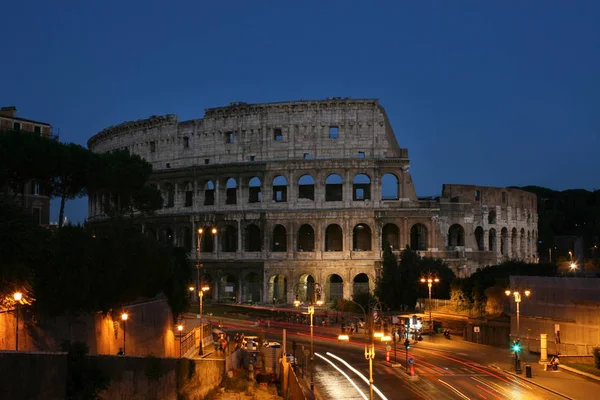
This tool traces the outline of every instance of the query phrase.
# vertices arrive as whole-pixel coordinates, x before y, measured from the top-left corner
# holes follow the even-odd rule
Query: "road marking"
[[[441,380],[442,379],[438,379],[438,381],[447,386],[452,390],[458,395],[463,398],[467,400],[471,400],[470,398],[466,396],[461,392],[453,386],[450,384]]]
[[[318,353],[315,352],[314,354],[327,362],[332,366],[339,372],[350,382],[363,398],[364,400],[368,400],[367,396],[363,393],[352,379],[343,371],[332,362]]]
[[[342,363],[360,377],[361,377],[364,382],[368,384],[369,384],[369,380],[361,373],[349,364],[344,360],[337,356],[329,352],[325,353],[334,358]],[[373,384],[373,390],[384,400],[388,400],[386,396]]]

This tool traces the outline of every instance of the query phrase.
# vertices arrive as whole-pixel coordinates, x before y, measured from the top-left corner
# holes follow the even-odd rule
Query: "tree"
[[[400,285],[400,272],[396,255],[394,254],[389,246],[384,246],[382,272],[382,277],[377,282],[375,292],[377,297],[379,298],[390,307],[394,309],[399,305]]]
[[[53,156],[54,161],[53,166],[52,177],[50,181],[50,196],[61,198],[59,216],[58,227],[61,228],[63,224],[65,204],[66,200],[71,200],[84,195],[88,184],[88,178],[91,154],[88,150],[74,143],[70,143],[54,147],[55,152]]]

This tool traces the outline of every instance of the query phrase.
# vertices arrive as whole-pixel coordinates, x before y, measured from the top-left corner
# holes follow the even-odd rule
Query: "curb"
[[[559,369],[563,369],[572,373],[586,377],[597,381],[600,381],[600,377],[599,377],[595,375],[578,370],[574,368],[559,364]]]
[[[514,377],[525,381],[529,383],[539,387],[554,394],[567,399],[571,400],[575,400],[575,399],[555,390],[549,388],[545,386],[535,382],[531,379],[525,378],[508,370],[504,369],[502,369],[494,364],[490,364],[489,367],[496,369],[510,375]]]

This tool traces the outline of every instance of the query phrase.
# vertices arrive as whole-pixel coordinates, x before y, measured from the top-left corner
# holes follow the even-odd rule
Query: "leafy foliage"
[[[89,348],[85,342],[73,342],[66,341],[61,344],[62,351],[67,352],[67,391],[66,400],[101,400],[100,393],[108,388],[109,384],[109,380],[91,361],[87,356],[89,352]]]

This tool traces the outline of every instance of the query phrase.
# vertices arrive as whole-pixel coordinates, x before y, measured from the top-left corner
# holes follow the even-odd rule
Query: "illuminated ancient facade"
[[[154,217],[143,220],[143,230],[162,241],[186,247],[196,260],[196,232],[199,227],[217,227],[218,234],[205,233],[200,244],[200,255],[205,279],[213,283],[212,295],[224,301],[293,302],[296,291],[302,299],[311,298],[315,281],[322,286],[325,300],[351,296],[358,291],[372,289],[380,272],[383,246],[391,246],[395,253],[408,246],[425,255],[443,258],[461,275],[468,275],[478,267],[511,258],[532,261],[536,260],[537,216],[535,195],[516,189],[444,184],[441,198],[418,199],[409,172],[408,151],[399,146],[384,109],[377,100],[334,99],[258,104],[233,103],[229,106],[207,109],[204,118],[180,122],[174,114],[125,123],[105,129],[90,139],[87,146],[96,153],[125,148],[153,164],[153,183],[163,192],[164,206]],[[89,212],[91,220],[104,218],[102,204],[110,198],[106,192],[90,195]]]

